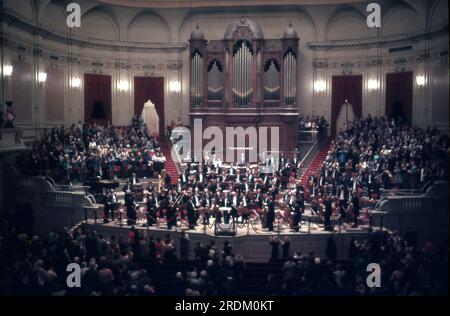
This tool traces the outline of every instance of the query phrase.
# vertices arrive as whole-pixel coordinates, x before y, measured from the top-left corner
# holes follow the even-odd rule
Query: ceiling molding
[[[444,35],[448,36],[449,28],[449,24],[429,32],[425,32],[413,34],[399,35],[390,36],[359,39],[344,40],[322,41],[318,41],[310,42],[306,45],[310,48],[317,51],[324,50],[356,49],[355,48],[362,49],[391,46],[406,43],[414,43],[423,40],[429,40]]]
[[[166,53],[181,52],[188,47],[187,43],[174,44],[166,43],[140,43],[120,41],[112,41],[96,39],[91,39],[87,40],[78,38],[72,38],[59,34],[53,32],[40,26],[36,26],[30,23],[24,21],[6,12],[0,12],[0,21],[4,21],[8,24],[35,35],[38,35],[45,39],[49,39],[59,43],[81,47],[104,49],[112,51],[146,52]]]
[[[302,5],[330,5],[354,3],[360,3],[367,2],[364,0],[244,0],[246,1],[238,0],[97,0],[97,2],[121,6],[144,8],[194,8],[235,7],[264,6]]]

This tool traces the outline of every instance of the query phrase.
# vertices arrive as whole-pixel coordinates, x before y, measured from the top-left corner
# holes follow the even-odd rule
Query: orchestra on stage
[[[160,220],[164,220],[168,230],[184,221],[190,230],[203,225],[227,225],[248,224],[251,216],[256,216],[265,230],[274,231],[274,224],[279,220],[288,225],[292,231],[299,232],[305,211],[305,203],[310,203],[312,215],[318,223],[324,223],[324,230],[334,230],[331,219],[334,213],[339,215],[339,225],[353,217],[354,226],[358,226],[359,201],[362,197],[362,190],[352,182],[358,179],[351,179],[347,183],[337,186],[333,184],[332,178],[316,177],[312,176],[305,187],[292,180],[298,178],[300,164],[297,159],[285,159],[282,155],[275,165],[272,173],[263,173],[270,161],[263,164],[252,164],[226,165],[212,162],[198,163],[188,162],[183,164],[177,185],[172,184],[171,175],[163,170],[160,186],[155,186],[152,182],[144,189],[134,173],[122,189],[125,195],[124,203],[128,225],[136,225],[136,210],[141,204],[145,204],[146,214],[146,226],[152,227],[158,224]],[[110,216],[114,221],[114,210],[121,206],[112,188],[104,195],[104,223],[108,222]]]

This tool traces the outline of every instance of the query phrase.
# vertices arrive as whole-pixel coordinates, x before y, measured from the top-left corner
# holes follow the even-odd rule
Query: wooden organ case
[[[222,130],[224,136],[226,127],[253,127],[257,130],[261,127],[267,127],[270,135],[270,127],[279,127],[279,151],[287,153],[286,157],[296,149],[297,141],[297,130],[298,106],[297,101],[298,63],[298,52],[299,38],[290,23],[281,39],[264,39],[262,30],[255,22],[247,18],[240,18],[227,27],[223,40],[207,40],[197,26],[191,34],[190,47],[190,127],[194,126],[194,120],[201,119],[203,130],[211,126],[217,126]],[[267,141],[269,151],[278,149],[271,147],[271,138],[268,134]],[[250,141],[246,136],[245,145],[249,147]],[[223,144],[229,146],[224,137]],[[203,140],[203,146],[210,141]]]

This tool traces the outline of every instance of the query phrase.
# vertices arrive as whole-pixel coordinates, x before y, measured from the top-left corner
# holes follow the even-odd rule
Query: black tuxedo
[[[107,222],[110,214],[112,219],[113,221],[114,219],[114,206],[116,202],[117,204],[117,197],[115,194],[111,194],[109,193],[105,196],[104,201],[104,222]]]
[[[135,225],[136,221],[136,207],[137,205],[134,198],[133,194],[129,193],[127,193],[124,198],[125,202],[127,218],[128,225]]]
[[[269,231],[273,231],[273,226],[275,219],[275,208],[274,203],[272,200],[268,200],[267,203],[267,224],[266,224]]]
[[[333,228],[331,224],[332,206],[332,202],[330,198],[327,198],[324,202],[325,209],[324,216],[324,222],[325,230],[333,230]]]
[[[203,224],[209,224],[211,212],[212,202],[213,204],[213,199],[211,196],[207,196],[205,195],[201,200],[201,206],[204,208],[203,213]]]
[[[156,202],[155,198],[151,195],[148,195],[147,202],[147,225],[150,226],[157,223],[156,217],[157,219],[156,212]]]
[[[359,198],[355,196],[353,198],[352,196],[352,201],[354,216],[354,225],[357,226],[358,224],[358,219],[360,211]]]
[[[188,199],[187,204],[187,214],[189,229],[194,229],[196,225],[195,206],[195,200],[193,196],[192,198]]]

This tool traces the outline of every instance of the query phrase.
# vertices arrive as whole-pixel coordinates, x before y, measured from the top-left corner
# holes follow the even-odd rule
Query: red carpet
[[[157,141],[159,142],[162,154],[164,155],[166,159],[165,166],[166,171],[170,173],[171,179],[171,184],[175,184],[175,186],[178,182],[179,174],[175,163],[172,158],[170,149],[169,148],[167,144],[165,139],[161,138]]]
[[[316,175],[318,171],[326,157],[330,147],[330,143],[328,141],[316,155],[308,167],[302,175],[300,179],[300,182],[302,186],[306,186],[308,180],[311,175]]]

